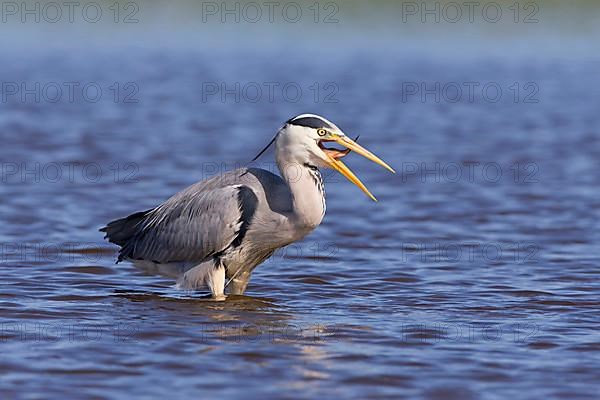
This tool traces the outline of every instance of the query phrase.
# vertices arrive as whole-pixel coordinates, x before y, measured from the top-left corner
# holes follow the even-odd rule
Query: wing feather
[[[234,243],[240,234],[244,234],[252,217],[247,210],[256,210],[256,197],[250,188],[240,185],[232,185],[210,189],[203,185],[191,187],[173,196],[161,205],[147,213],[139,223],[137,231],[123,246],[119,255],[119,261],[123,259],[144,260],[162,263],[184,261],[200,261],[223,252]]]

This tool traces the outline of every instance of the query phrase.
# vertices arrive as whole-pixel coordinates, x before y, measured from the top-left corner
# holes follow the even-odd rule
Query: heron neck
[[[293,211],[291,217],[292,222],[298,227],[306,229],[309,231],[315,228],[321,223],[325,212],[325,200],[322,177],[319,171],[315,166],[307,165],[279,163],[279,168],[283,178],[290,190],[292,199]]]

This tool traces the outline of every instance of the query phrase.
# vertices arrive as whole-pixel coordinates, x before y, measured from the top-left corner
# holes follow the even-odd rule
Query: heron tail
[[[106,233],[105,238],[110,242],[118,245],[122,247],[139,231],[140,222],[153,210],[146,210],[148,211],[139,212],[132,214],[126,217],[111,221],[104,227],[98,230]]]

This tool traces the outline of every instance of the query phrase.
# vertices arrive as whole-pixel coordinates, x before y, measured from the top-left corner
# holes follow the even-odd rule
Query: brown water
[[[107,398],[193,397],[390,398],[422,396],[428,398],[591,398],[598,388],[600,364],[599,308],[600,126],[597,59],[475,56],[464,60],[412,53],[386,54],[348,49],[319,60],[281,51],[215,52],[128,49],[118,50],[2,54],[3,82],[96,84],[104,94],[96,103],[75,90],[74,102],[65,96],[55,103],[51,85],[41,97],[12,95],[2,102],[0,116],[2,285],[0,291],[0,388],[3,398]],[[97,229],[109,220],[153,206],[193,182],[246,163],[266,143],[284,120],[301,112],[317,112],[333,120],[397,169],[394,176],[352,155],[347,162],[381,201],[374,204],[341,177],[327,173],[328,210],[323,224],[304,241],[284,249],[257,269],[247,293],[217,304],[173,288],[173,280],[143,273],[127,263],[115,265],[116,248],[104,242]],[[495,103],[477,92],[472,102],[465,94],[456,102],[449,86],[441,97],[409,95],[413,83],[497,83],[505,94]],[[276,91],[273,102],[264,95],[255,103],[251,83],[296,83],[304,92],[296,102]],[[207,94],[220,82],[247,88],[240,98]],[[272,154],[265,155],[261,165],[273,170]],[[514,82],[520,91],[515,101]]]

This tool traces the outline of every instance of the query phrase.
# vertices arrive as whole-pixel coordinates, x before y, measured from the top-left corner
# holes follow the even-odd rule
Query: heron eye
[[[317,132],[319,136],[325,136],[327,133],[328,132],[324,129],[318,129]]]

